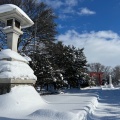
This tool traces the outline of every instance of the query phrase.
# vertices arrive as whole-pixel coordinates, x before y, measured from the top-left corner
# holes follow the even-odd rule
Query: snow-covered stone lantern
[[[0,51],[0,94],[2,94],[10,91],[11,87],[12,87],[15,85],[27,84],[34,85],[36,81],[37,78],[36,77],[34,74],[33,70],[29,67],[28,62],[26,59],[17,53],[17,45],[18,39],[21,34],[23,34],[22,30],[20,29],[25,28],[32,26],[35,23],[27,16],[28,15],[24,12],[18,7],[12,4],[3,4],[5,5],[0,5],[0,21],[4,23],[5,23],[5,27],[3,29],[7,36],[7,44],[9,49],[7,49]]]
[[[26,28],[31,26],[35,23],[28,17],[29,16],[18,7],[12,4],[3,4],[5,5],[1,5],[0,8],[0,22],[1,20],[4,24],[5,22],[5,28],[3,28],[5,33],[6,33],[7,37],[7,42],[8,48],[10,48],[12,50],[17,52],[17,45],[18,39],[21,34],[22,34],[24,33],[20,30],[23,28]]]

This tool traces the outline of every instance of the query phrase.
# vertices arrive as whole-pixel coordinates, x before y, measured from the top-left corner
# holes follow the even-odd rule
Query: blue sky
[[[58,17],[56,21],[58,25],[58,29],[57,27],[59,33],[57,37],[59,41],[60,39],[64,44],[69,45],[73,45],[77,47],[82,48],[84,47],[84,51],[85,55],[86,56],[89,63],[95,62],[99,62],[104,65],[109,66],[113,66],[120,65],[120,0],[42,0],[46,3],[51,7],[53,8],[55,13]]]
[[[55,10],[56,15],[58,15],[58,18],[57,22],[59,26],[59,29],[58,29],[60,33],[64,32],[69,29],[74,29],[80,32],[84,31],[88,31],[97,30],[95,31],[104,30],[112,30],[115,32],[116,32],[120,33],[120,24],[119,26],[120,18],[120,12],[119,14],[120,8],[120,1],[118,0],[61,0],[61,3],[60,0],[49,0]],[[55,1],[55,3],[59,2],[58,6],[55,6],[55,4],[52,4],[52,1]],[[85,11],[86,9],[86,13]]]

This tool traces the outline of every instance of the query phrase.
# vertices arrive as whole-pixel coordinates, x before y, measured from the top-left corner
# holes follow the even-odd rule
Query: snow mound
[[[12,58],[16,60],[21,61],[28,63],[28,61],[23,57],[16,52],[11,50],[12,49],[5,49],[1,51],[0,54],[0,59],[3,59],[8,58],[6,59]]]
[[[18,79],[27,80],[25,79],[36,80],[37,79],[35,75],[34,76],[34,72],[29,66],[29,65],[23,62],[15,61],[0,61],[0,78],[5,78]]]
[[[0,116],[3,117],[15,117],[13,118],[17,117],[19,118],[21,116],[26,116],[28,114],[32,113],[37,110],[41,108],[40,107],[46,104],[45,102],[36,91],[32,86],[27,86],[28,85],[24,86],[19,86],[13,87],[10,93],[2,95],[0,95]]]

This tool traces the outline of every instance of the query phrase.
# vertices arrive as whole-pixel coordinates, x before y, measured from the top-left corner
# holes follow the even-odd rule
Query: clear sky
[[[59,41],[60,39],[64,44],[69,45],[73,45],[77,47],[82,48],[84,47],[84,52],[88,62],[90,63],[95,62],[99,62],[104,65],[109,66],[113,66],[120,65],[120,0],[43,0],[43,2],[45,2],[54,9],[55,13],[58,17],[56,21],[58,25],[58,31],[59,33],[57,37]]]

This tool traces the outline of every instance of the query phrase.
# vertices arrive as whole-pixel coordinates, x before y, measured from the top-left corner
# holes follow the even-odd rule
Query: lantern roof
[[[26,28],[32,26],[34,23],[28,16],[24,11],[17,6],[12,4],[3,4],[5,5],[0,5],[0,21],[1,21],[5,23],[7,22],[7,20],[14,18],[20,22],[21,28]]]

